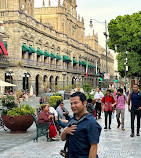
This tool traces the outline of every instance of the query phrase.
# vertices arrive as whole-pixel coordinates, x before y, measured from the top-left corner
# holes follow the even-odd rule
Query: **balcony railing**
[[[71,72],[72,73],[85,74],[85,70],[84,67],[80,66],[82,67],[75,67],[77,68],[65,66],[59,65],[54,64],[46,63],[41,62],[28,59],[11,58],[10,59],[9,57],[10,61],[10,65],[12,63],[16,65],[14,66],[21,65],[21,66],[34,67],[39,68],[44,67],[46,69],[51,69],[57,71]],[[94,71],[90,71],[89,69],[88,74],[91,75],[92,75],[96,73]]]

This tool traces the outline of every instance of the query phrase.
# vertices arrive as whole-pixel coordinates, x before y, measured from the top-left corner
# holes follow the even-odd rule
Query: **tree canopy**
[[[128,61],[127,65],[129,66],[129,70],[127,73],[128,76],[141,76],[141,34],[141,11],[137,13],[135,13],[132,15],[119,16],[115,19],[112,19],[108,25],[109,36],[109,40],[108,44],[109,48],[114,50],[118,52],[119,52],[119,54],[117,58],[118,60],[118,69],[122,77],[124,76],[125,67],[124,65],[125,61],[124,59],[125,57],[123,52],[127,51],[128,53],[127,55]],[[115,45],[117,49],[115,50]]]

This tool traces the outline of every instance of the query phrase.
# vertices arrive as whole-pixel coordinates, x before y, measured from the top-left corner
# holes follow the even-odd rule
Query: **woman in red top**
[[[105,125],[104,129],[107,129],[107,119],[109,114],[109,129],[111,129],[111,119],[113,108],[115,101],[114,97],[111,95],[111,90],[107,90],[107,92],[106,96],[103,97],[101,101],[101,105],[102,113],[104,111],[105,113]],[[104,104],[104,110],[103,109],[103,102]]]
[[[40,123],[47,122],[51,123],[50,124],[49,131],[49,137],[53,140],[58,140],[57,135],[57,129],[55,125],[53,124],[53,120],[52,120],[54,116],[50,114],[49,109],[49,104],[45,104],[47,105],[43,105],[41,108],[42,111],[41,111],[39,115],[38,120]]]

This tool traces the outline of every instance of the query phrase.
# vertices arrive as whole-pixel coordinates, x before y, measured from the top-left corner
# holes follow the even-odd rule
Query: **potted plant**
[[[3,108],[2,112],[2,116],[1,116],[4,123],[7,128],[10,129],[12,133],[19,132],[26,132],[29,127],[33,124],[33,119],[32,115],[34,115],[35,111],[35,109],[31,107],[29,107],[31,106],[27,104],[25,105],[20,105],[20,107],[18,107],[14,101],[14,97],[12,96],[7,95],[6,97],[2,98],[2,104]]]

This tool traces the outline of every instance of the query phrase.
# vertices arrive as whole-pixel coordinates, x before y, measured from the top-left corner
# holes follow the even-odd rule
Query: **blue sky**
[[[85,20],[85,26],[86,30],[85,31],[86,35],[91,34],[92,34],[93,29],[95,30],[95,33],[98,33],[99,41],[99,43],[103,46],[105,46],[105,39],[103,33],[105,28],[103,24],[94,23],[94,28],[92,29],[89,26],[89,22],[90,18],[93,18],[101,22],[104,22],[106,18],[107,22],[110,22],[111,19],[115,18],[119,15],[131,14],[135,12],[137,12],[141,10],[141,0],[77,0],[77,6],[78,4],[77,12],[81,17],[83,16]],[[35,7],[41,7],[42,5],[42,1],[44,0],[34,0],[35,2]],[[58,0],[51,0],[51,4],[56,7]],[[45,0],[46,4],[47,6],[48,4],[48,0]],[[62,3],[63,0],[61,0]]]

